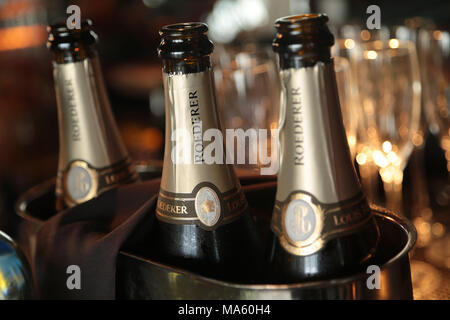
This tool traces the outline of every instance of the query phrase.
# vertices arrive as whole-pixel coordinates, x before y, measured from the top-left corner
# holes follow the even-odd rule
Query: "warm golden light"
[[[398,158],[395,152],[389,152],[387,155],[388,160],[392,163],[395,164],[396,164]]]
[[[389,43],[389,47],[393,49],[395,49],[399,48],[399,40],[394,38],[395,39],[390,39],[388,43]]]
[[[369,51],[365,51],[364,54],[365,59],[373,60],[377,58],[377,52],[373,50],[367,50]]]
[[[443,236],[445,233],[445,229],[444,225],[438,222],[437,222],[433,224],[431,228],[431,231],[434,236],[439,237]]]
[[[47,34],[45,26],[41,25],[31,25],[27,26],[19,26],[0,29],[0,51],[5,51],[21,49],[25,48],[32,47],[40,46],[45,44],[47,38]]]
[[[409,134],[409,129],[405,126],[403,125],[399,127],[398,131],[400,135],[400,136],[405,137]]]
[[[356,144],[356,137],[353,135],[348,135],[348,138],[347,138],[350,149],[353,150]]]
[[[417,217],[413,222],[415,227],[416,227],[418,237],[417,240],[417,246],[419,247],[423,247],[427,245],[431,239],[431,228],[430,224],[421,217]]]
[[[367,115],[372,116],[374,114],[374,110],[373,101],[371,99],[365,98],[363,102],[363,105],[364,111]]]
[[[380,175],[382,179],[385,183],[391,183],[393,180],[393,176],[392,171],[387,168],[382,168],[380,171]]]
[[[433,31],[433,38],[436,40],[442,40],[443,36],[441,31],[440,30],[437,30]]]
[[[381,151],[377,150],[378,151],[374,151],[372,155],[374,161],[377,166],[381,168],[387,167],[389,163],[388,159],[385,157]]]
[[[403,182],[403,172],[402,170],[394,169],[394,173],[393,175],[394,179],[394,183],[398,186],[401,186],[402,180]],[[396,191],[400,191],[401,189],[401,187],[400,187],[396,189],[398,190]]]
[[[382,179],[385,183],[389,184],[393,183],[393,185],[384,185],[386,191],[386,187],[388,187],[392,190],[389,191],[401,191],[401,186],[403,179],[403,172],[397,168],[393,166],[388,166],[380,169],[380,175]]]
[[[388,141],[384,141],[382,145],[382,148],[385,153],[388,153],[392,151],[392,144]]]
[[[353,39],[347,39],[344,41],[344,45],[346,49],[353,49],[355,47],[355,43]]]
[[[402,162],[401,158],[396,154],[398,153],[392,152],[389,154],[388,155],[388,160],[391,154],[392,156],[392,161],[390,160],[392,164],[398,167],[400,167],[400,166]]]
[[[450,137],[448,136],[444,136],[441,141],[441,147],[445,150],[450,150]]]
[[[367,157],[364,153],[360,153],[356,156],[356,160],[359,165],[364,165],[367,161]]]
[[[24,16],[35,10],[37,5],[36,1],[22,0],[14,0],[16,1],[11,1],[1,4],[0,17],[1,20],[5,20],[12,19],[22,16]]]
[[[377,40],[373,42],[373,46],[376,50],[380,50],[383,49],[383,42],[379,40]]]
[[[0,290],[3,292],[7,291],[8,287],[8,281],[5,279],[3,274],[1,272],[0,275]]]
[[[362,30],[360,34],[362,40],[367,41],[369,40],[371,36],[370,37],[370,32],[367,30]]]
[[[375,127],[372,126],[367,129],[367,134],[370,139],[370,140],[374,140],[377,139],[377,135],[378,135],[377,131]]]
[[[365,154],[366,154],[366,157],[370,152],[370,148],[367,146],[363,146],[361,152]]]

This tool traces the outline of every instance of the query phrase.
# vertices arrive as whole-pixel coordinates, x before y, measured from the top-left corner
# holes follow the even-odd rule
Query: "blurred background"
[[[203,21],[209,25],[209,35],[216,45],[213,56],[217,99],[223,126],[227,128],[276,128],[278,119],[279,91],[277,63],[271,48],[275,19],[286,15],[315,12],[327,13],[336,41],[333,52],[342,110],[350,149],[365,190],[372,202],[397,210],[415,222],[419,237],[413,256],[413,278],[416,298],[435,299],[450,298],[450,122],[450,2],[434,0],[360,1],[354,0],[145,0],[0,0],[0,229],[14,236],[17,231],[18,218],[14,212],[14,202],[21,193],[55,175],[57,167],[58,135],[55,92],[53,86],[51,56],[46,47],[47,25],[67,18],[66,7],[74,4],[80,6],[82,18],[90,18],[99,37],[98,47],[109,97],[123,137],[134,160],[144,163],[162,160],[164,133],[164,101],[160,63],[155,52],[160,40],[157,29],[167,24],[190,21]],[[379,30],[367,30],[367,7],[374,4],[381,8],[381,25]],[[255,173],[259,172],[257,163],[239,168]]]

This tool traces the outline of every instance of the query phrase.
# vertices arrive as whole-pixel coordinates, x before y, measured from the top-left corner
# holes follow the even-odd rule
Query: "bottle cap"
[[[328,17],[324,14],[304,14],[302,15],[289,16],[278,19],[275,24],[277,31],[276,37],[273,42],[273,50],[279,54],[281,67],[286,68],[298,66],[309,66],[313,65],[318,61],[329,62],[331,58],[330,49],[334,42],[334,38],[327,25]]]
[[[168,25],[161,28],[159,32],[162,39],[158,49],[158,54],[161,59],[194,59],[203,57],[209,55],[213,52],[214,45],[207,37],[208,28],[206,24],[198,22],[189,22],[187,23],[183,23]]]
[[[92,24],[91,20],[84,20],[81,24],[81,29],[73,28],[75,29],[69,29],[65,21],[63,22],[57,23],[47,27],[47,31],[49,32],[49,36],[47,44],[47,47],[53,50],[65,50],[81,45],[90,45],[96,43],[98,37],[92,30]]]

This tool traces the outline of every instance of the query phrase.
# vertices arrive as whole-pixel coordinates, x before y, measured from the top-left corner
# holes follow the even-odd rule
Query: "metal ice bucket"
[[[380,228],[381,238],[375,264],[380,268],[379,277],[379,290],[370,285],[373,274],[364,272],[345,277],[326,280],[293,284],[258,284],[254,285],[231,283],[205,277],[171,266],[154,261],[128,250],[122,250],[118,256],[116,282],[116,296],[120,299],[275,299],[413,299],[410,265],[408,253],[414,246],[416,239],[416,231],[412,223],[405,218],[382,208],[372,207],[373,212]],[[23,234],[22,243],[28,243],[29,251],[33,251],[33,238],[36,230],[42,222],[54,213],[54,179],[35,187],[26,193],[18,200],[16,208],[17,212],[23,219]],[[266,216],[258,220],[269,221]]]
[[[377,253],[379,260],[376,264],[380,267],[380,284],[379,289],[372,287],[371,273],[362,272],[351,276],[327,280],[294,284],[284,284],[280,285],[268,284],[248,285],[225,282],[200,276],[196,274],[163,264],[123,251],[120,254],[118,261],[117,286],[118,298],[139,299],[279,299],[413,299],[412,286],[408,253],[414,245],[416,238],[416,232],[413,225],[404,218],[386,210],[378,208],[373,208],[374,213],[381,230],[380,252]]]
[[[29,265],[21,250],[13,240],[13,239],[1,231],[0,232],[0,300],[15,300],[32,299],[34,294],[33,289],[33,284]]]

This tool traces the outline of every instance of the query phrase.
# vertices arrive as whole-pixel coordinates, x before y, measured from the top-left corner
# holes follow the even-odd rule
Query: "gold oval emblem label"
[[[78,203],[86,201],[95,196],[97,189],[96,172],[90,168],[85,162],[81,161],[74,161],[71,165],[67,173],[66,178],[66,186],[68,195],[74,203]]]
[[[208,187],[202,187],[197,193],[195,200],[195,208],[197,216],[202,223],[207,226],[210,227],[214,226],[218,221],[220,217],[221,211],[220,202],[219,198],[214,190]]]
[[[308,240],[313,233],[316,228],[316,215],[312,207],[305,201],[300,199],[296,199],[291,202],[288,206],[286,211],[285,224],[286,233],[291,240],[295,242],[302,242]]]

